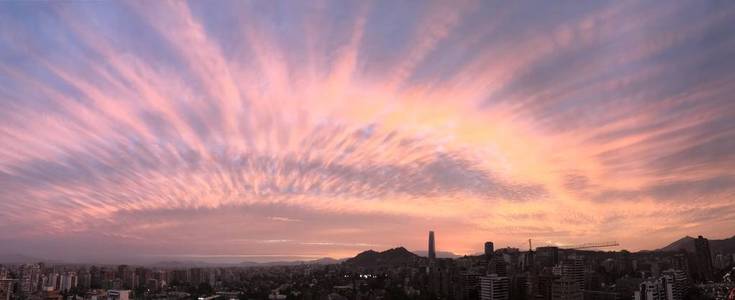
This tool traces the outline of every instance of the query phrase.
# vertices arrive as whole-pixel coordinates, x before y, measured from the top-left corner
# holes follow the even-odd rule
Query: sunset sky
[[[157,261],[161,260],[260,261],[347,257],[368,249],[382,250],[398,246],[424,251],[429,230],[435,230],[438,250],[463,254],[481,252],[483,242],[526,249],[529,237],[537,247],[614,240],[627,250],[656,249],[689,234],[721,239],[735,234],[735,1],[544,2],[528,1],[248,1],[0,2],[0,252],[71,261]]]

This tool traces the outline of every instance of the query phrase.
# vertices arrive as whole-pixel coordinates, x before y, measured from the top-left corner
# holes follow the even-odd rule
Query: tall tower
[[[436,297],[440,296],[440,276],[436,259],[435,237],[433,231],[429,231],[428,254],[428,268],[427,268],[429,279],[429,289],[430,293]]]
[[[428,251],[428,257],[430,261],[434,261],[436,258],[435,241],[434,232],[432,231],[429,232]]]
[[[711,253],[708,239],[704,238],[700,235],[695,241],[695,251],[696,259],[700,280],[705,281],[712,280],[713,274],[713,270]]]

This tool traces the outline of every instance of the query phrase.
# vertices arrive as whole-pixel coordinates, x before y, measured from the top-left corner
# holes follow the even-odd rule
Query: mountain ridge
[[[371,249],[362,252],[351,258],[344,261],[345,264],[367,267],[378,266],[393,266],[410,264],[425,259],[401,246],[380,252],[378,252]]]
[[[688,235],[675,241],[663,247],[656,250],[657,251],[679,251],[683,249],[688,252],[695,253],[695,242],[693,242],[697,239]],[[731,236],[733,237],[718,240],[716,239],[709,239],[710,251],[713,253],[730,253],[735,252],[735,236]]]

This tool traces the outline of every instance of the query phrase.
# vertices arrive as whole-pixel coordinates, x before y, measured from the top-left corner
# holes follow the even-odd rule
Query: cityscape
[[[735,300],[735,0],[187,0],[0,0],[0,300],[404,300]]]
[[[184,263],[153,266],[60,264],[32,263],[0,266],[0,299],[82,299],[86,300],[169,299],[407,299],[507,300],[511,299],[568,300],[608,300],[625,299],[644,300],[735,299],[735,282],[731,277],[735,272],[735,237],[719,242],[716,250],[710,246],[710,241],[702,236],[695,238],[687,237],[656,251],[603,251],[598,249],[618,244],[614,242],[592,243],[568,247],[544,246],[533,248],[531,239],[527,250],[509,247],[496,249],[492,240],[484,243],[484,254],[447,258],[438,257],[435,232],[429,231],[427,257],[416,255],[401,246],[380,252],[369,250],[347,259],[306,261],[267,265],[243,266],[232,265],[188,266]]]

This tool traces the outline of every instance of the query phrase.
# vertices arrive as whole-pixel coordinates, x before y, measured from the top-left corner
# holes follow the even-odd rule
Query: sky
[[[429,229],[436,232],[437,250],[466,254],[481,252],[484,241],[493,241],[497,247],[555,246],[614,240],[625,250],[657,249],[686,235],[721,239],[735,233],[735,1],[715,1],[341,1],[149,1],[81,2],[5,1],[0,8],[0,252],[71,261],[266,261],[348,257],[367,249],[383,250],[398,246],[425,251]]]

